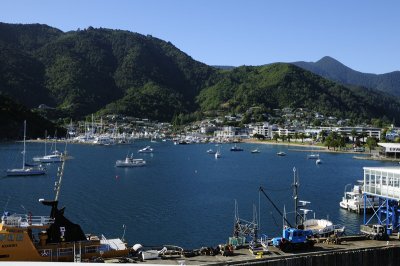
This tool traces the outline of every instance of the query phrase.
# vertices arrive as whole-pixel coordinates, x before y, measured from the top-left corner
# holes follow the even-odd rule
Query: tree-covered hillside
[[[65,136],[66,133],[64,129],[58,128],[51,122],[45,119],[39,115],[32,112],[28,109],[22,105],[17,103],[8,97],[5,96],[0,93],[0,140],[8,139],[13,140],[17,139],[21,140],[23,137],[23,121],[26,120],[27,122],[27,139],[32,138],[43,137],[45,129],[46,130],[53,135],[57,128],[58,136]]]
[[[303,107],[322,113],[344,118],[370,120],[368,119],[385,117],[389,119],[399,119],[400,102],[397,98],[368,89],[357,87],[346,87],[325,79],[291,64],[279,63],[260,67],[239,67],[220,75],[224,76],[215,84],[202,91],[198,97],[198,101],[203,111],[219,109],[242,113],[251,107],[258,106],[266,110],[288,107],[296,108]]]
[[[287,64],[275,64],[258,67],[240,67],[219,69],[196,61],[170,43],[151,36],[119,30],[89,28],[82,30],[64,32],[46,25],[33,24],[27,25],[0,23],[0,92],[30,108],[43,104],[56,108],[52,114],[78,119],[93,113],[104,114],[115,113],[164,121],[168,121],[180,114],[188,114],[201,111],[245,112],[249,107],[260,106],[267,111],[275,108],[294,107],[303,107],[326,114],[344,118],[362,119],[381,118],[395,119],[400,122],[399,99],[370,90],[356,87],[346,87],[324,79],[303,69]]]
[[[196,61],[169,43],[156,38],[126,31],[91,28],[63,33],[42,25],[21,25],[1,24],[0,36],[12,36],[7,38],[0,38],[0,63],[3,67],[0,71],[0,90],[28,106],[33,107],[41,103],[61,109],[66,115],[77,118],[99,111],[103,113],[117,111],[121,113],[136,116],[144,116],[154,119],[170,120],[174,113],[191,112],[197,109],[194,98],[216,73],[216,69]],[[31,40],[24,27],[35,29],[35,40]],[[44,27],[43,31],[37,30],[40,26]],[[166,100],[165,105],[159,100]]]

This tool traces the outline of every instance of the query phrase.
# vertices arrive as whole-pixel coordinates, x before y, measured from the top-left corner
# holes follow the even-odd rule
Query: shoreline
[[[278,145],[290,147],[298,147],[313,148],[311,149],[294,149],[296,148],[289,149],[290,151],[305,152],[317,152],[330,153],[351,154],[356,154],[361,155],[364,157],[369,158],[370,154],[364,151],[365,152],[358,152],[351,150],[338,150],[328,149],[327,147],[318,145],[314,145],[307,142],[303,143],[305,144],[299,143],[289,143],[287,142],[283,143],[281,142],[263,141],[252,139],[248,139],[243,141],[243,143],[259,144],[266,145]]]

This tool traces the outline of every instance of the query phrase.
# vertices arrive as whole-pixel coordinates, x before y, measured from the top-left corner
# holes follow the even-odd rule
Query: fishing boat
[[[115,166],[118,167],[138,167],[146,165],[146,161],[142,159],[134,159],[133,154],[130,156],[128,156],[124,159],[126,160],[117,160]]]
[[[149,147],[151,146],[147,146],[143,148],[139,150],[138,149],[138,153],[152,153],[153,152],[153,148]]]
[[[79,225],[72,222],[64,216],[65,208],[58,209],[59,196],[64,170],[65,161],[64,159],[57,174],[59,178],[55,186],[55,196],[54,200],[39,199],[42,204],[51,208],[49,216],[35,216],[30,212],[23,214],[15,214],[5,211],[1,218],[0,229],[0,261],[34,261],[69,262],[92,261],[90,260],[100,261],[106,258],[121,257],[128,256],[130,251],[125,242],[119,238],[113,239],[107,239],[102,235],[98,236],[84,233]]]
[[[38,166],[27,166],[26,161],[26,119],[24,122],[24,134],[23,145],[22,158],[23,156],[22,164],[22,168],[18,169],[19,168],[13,169],[7,169],[6,172],[7,176],[29,176],[40,175],[44,175],[46,172],[45,168],[41,167],[40,165]]]

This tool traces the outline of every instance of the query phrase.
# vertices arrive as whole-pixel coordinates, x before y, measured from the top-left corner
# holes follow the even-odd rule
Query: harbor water
[[[107,238],[124,237],[130,245],[140,243],[145,246],[160,246],[164,244],[171,244],[189,248],[197,248],[225,243],[233,231],[235,199],[238,204],[240,218],[251,221],[253,217],[253,205],[257,207],[260,223],[260,232],[272,237],[281,234],[282,219],[265,197],[257,192],[261,185],[281,210],[285,207],[288,217],[293,220],[293,197],[292,187],[294,166],[300,179],[299,199],[312,202],[305,208],[313,210],[307,217],[328,218],[335,223],[345,225],[347,234],[357,233],[359,225],[363,222],[363,216],[340,209],[339,204],[346,184],[354,184],[363,177],[363,166],[393,166],[394,163],[352,159],[353,154],[320,153],[323,164],[316,165],[314,160],[306,159],[309,152],[293,151],[291,147],[272,145],[240,144],[244,151],[240,152],[230,152],[231,144],[219,144],[222,156],[219,160],[206,152],[210,148],[216,150],[215,144],[173,145],[172,141],[152,143],[148,141],[137,141],[133,144],[125,145],[99,146],[68,144],[68,152],[72,158],[66,162],[59,203],[60,207],[66,206],[65,216],[74,222],[80,224],[85,233],[102,234]],[[6,168],[20,168],[22,163],[22,143],[2,143],[0,147],[0,208],[11,212],[22,213],[30,212],[34,215],[49,215],[50,209],[38,202],[41,198],[54,199],[54,183],[58,180],[56,176],[58,164],[47,164],[47,175],[31,177],[5,177]],[[147,162],[146,166],[133,168],[115,168],[115,160],[123,160],[128,153],[133,153],[135,158],[144,158]],[[27,143],[27,156],[28,160],[37,155],[44,155],[44,143]],[[153,153],[139,155],[138,150],[150,144],[154,149]],[[253,154],[249,151],[257,147],[261,152]],[[287,156],[276,156],[279,151],[285,152]],[[58,145],[59,150],[64,150],[63,145]]]

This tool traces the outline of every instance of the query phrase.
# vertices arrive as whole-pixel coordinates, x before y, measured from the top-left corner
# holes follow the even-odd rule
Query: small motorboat
[[[146,163],[146,161],[142,159],[135,159],[131,157],[133,156],[128,156],[124,159],[126,160],[117,160],[115,166],[118,167],[135,167],[144,166]]]
[[[146,146],[146,147],[139,150],[138,149],[138,153],[152,153],[154,149],[149,146]]]
[[[211,154],[215,154],[216,152],[211,149],[210,149],[206,151],[208,152],[206,153]]]
[[[256,149],[254,149],[250,152],[253,153],[260,153],[260,151],[257,147]]]
[[[235,144],[233,147],[231,147],[230,151],[243,151],[243,149],[239,147]]]
[[[317,165],[322,163],[322,160],[321,159],[317,159],[316,162]]]
[[[286,156],[286,153],[281,151],[282,152],[278,152],[277,155],[280,156]]]

